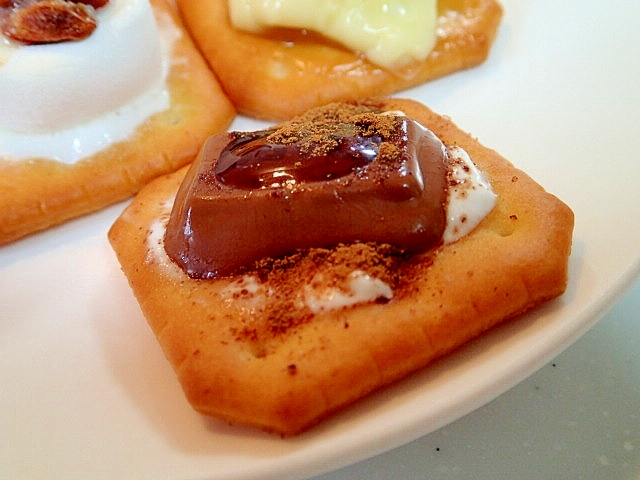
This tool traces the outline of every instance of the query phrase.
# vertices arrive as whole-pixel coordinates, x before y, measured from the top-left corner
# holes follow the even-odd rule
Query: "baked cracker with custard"
[[[228,0],[176,0],[186,25],[203,54],[218,77],[229,97],[241,114],[267,120],[286,120],[313,107],[347,99],[385,96],[451,73],[478,65],[486,59],[497,32],[502,15],[502,6],[495,0],[438,0],[435,30],[435,45],[428,56],[397,69],[386,68],[372,62],[363,56],[317,34],[303,29],[270,29],[263,34],[240,30],[232,25],[229,16]]]
[[[562,294],[566,287],[573,226],[573,211],[511,163],[464,132],[450,120],[411,100],[390,99],[353,102],[311,111],[303,119],[321,118],[327,111],[355,109],[357,116],[329,132],[339,149],[363,146],[354,157],[361,164],[326,181],[324,168],[313,163],[315,139],[323,130],[312,130],[310,143],[290,132],[301,132],[295,119],[278,130],[248,137],[224,133],[211,138],[192,167],[155,180],[144,188],[112,226],[108,237],[142,310],[180,382],[187,399],[196,411],[237,424],[245,424],[286,435],[297,434],[363,397],[422,368],[492,328]],[[425,191],[440,184],[412,166],[415,156],[406,154],[400,169],[366,170],[385,156],[394,157],[393,146],[377,140],[386,133],[370,130],[377,117],[409,118],[400,131],[416,130],[432,147],[440,140],[450,154],[464,151],[489,184],[494,200],[477,225],[461,237],[447,241],[435,237],[425,222],[416,229],[380,212],[388,212],[400,218]],[[259,150],[266,137],[268,146],[287,153],[292,144],[306,154],[292,163],[294,170],[269,168],[267,160],[252,164],[243,157]],[[287,214],[301,248],[260,258],[260,248],[278,237],[285,243],[291,236],[277,223],[287,218],[278,205],[298,197],[304,207],[291,204]],[[337,244],[330,227],[331,218],[351,210],[371,217],[361,223],[361,231]],[[438,158],[444,150],[407,141],[405,146]],[[315,240],[309,240],[305,231],[328,222]],[[425,206],[441,224],[439,209],[427,197]],[[313,189],[322,209],[303,203]],[[251,186],[254,180],[268,177],[280,185]],[[396,226],[409,232],[403,239],[392,240]],[[226,195],[231,185],[241,186],[241,195]],[[354,301],[364,283],[371,293]],[[242,169],[251,166],[262,169],[257,177]],[[340,168],[345,157],[336,157],[334,171]],[[208,152],[213,154],[213,166],[206,166]],[[472,217],[462,214],[458,228]],[[204,240],[190,235],[200,229]],[[334,228],[348,233],[352,225]],[[450,189],[458,182],[447,176]],[[426,250],[420,248],[420,240],[430,245]],[[377,148],[377,158],[366,157]],[[463,173],[473,169],[461,163]],[[277,253],[277,241],[268,247]],[[206,247],[197,253],[196,242]],[[320,241],[319,247],[304,243]]]
[[[174,171],[192,161],[204,140],[211,134],[225,130],[235,116],[235,110],[194,45],[173,8],[163,0],[151,0],[151,6],[161,33],[170,36],[171,49],[166,83],[170,101],[170,107],[154,114],[141,123],[128,138],[111,144],[91,155],[69,164],[46,156],[34,158],[17,159],[0,153],[0,244],[4,244],[71,219],[97,210],[131,196],[152,179],[162,174]],[[46,75],[42,86],[46,89]],[[27,45],[18,48],[33,48]]]

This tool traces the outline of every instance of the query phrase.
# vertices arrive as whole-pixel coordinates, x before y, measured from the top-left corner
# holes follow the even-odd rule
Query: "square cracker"
[[[355,53],[311,35],[305,37],[292,30],[283,31],[279,37],[259,35],[238,30],[231,25],[228,13],[227,0],[177,0],[177,4],[187,27],[240,114],[268,120],[285,120],[311,108],[335,101],[388,95],[459,70],[476,66],[486,59],[495,37],[502,17],[502,6],[495,0],[438,0],[438,38],[434,49],[424,62],[413,64],[400,71],[392,72],[373,64]]]
[[[113,225],[108,236],[140,306],[181,383],[188,400],[197,411],[236,423],[248,424],[287,435],[298,433],[352,402],[419,369],[493,327],[565,292],[573,226],[573,211],[494,151],[486,148],[447,119],[411,100],[391,99],[380,102],[385,110],[401,110],[435,132],[446,145],[461,145],[488,178],[498,196],[496,207],[470,234],[456,242],[413,257],[412,266],[398,272],[408,280],[387,304],[370,303],[313,315],[293,323],[282,331],[270,329],[268,323],[292,312],[267,311],[249,292],[251,285],[238,279],[192,280],[163,254],[162,234],[175,194],[186,171],[161,178],[146,187]]]
[[[193,160],[204,140],[210,135],[226,129],[235,116],[235,110],[197,50],[172,7],[163,0],[150,0],[159,26],[173,24],[181,34],[173,40],[167,84],[170,95],[170,108],[152,116],[139,126],[129,139],[114,144],[71,165],[50,159],[40,158],[20,160],[0,157],[0,245],[99,209],[132,196],[144,185],[157,176],[174,171]]]

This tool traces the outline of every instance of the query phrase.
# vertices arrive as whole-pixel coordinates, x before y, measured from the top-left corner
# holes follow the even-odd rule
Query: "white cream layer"
[[[104,7],[97,10],[98,25],[95,31],[85,40],[41,45],[18,45],[0,37],[0,157],[15,159],[42,157],[70,163],[91,155],[112,143],[126,139],[136,127],[154,113],[167,109],[170,101],[166,85],[171,43],[179,33],[169,22],[160,29],[156,23],[151,7],[146,0],[112,0]]]
[[[314,313],[339,309],[363,303],[369,303],[381,299],[390,300],[393,296],[393,289],[385,282],[369,275],[365,272],[360,270],[354,270],[345,280],[344,284],[342,289],[336,288],[329,288],[321,289],[313,288],[312,285],[307,285],[304,292],[304,304]],[[319,281],[314,283],[322,283],[320,278]]]
[[[443,237],[443,244],[452,243],[467,235],[491,212],[497,201],[497,196],[494,192],[489,182],[484,175],[477,167],[464,149],[458,146],[448,146],[447,150],[449,157],[449,173],[451,182],[448,191],[446,214],[447,221]]]
[[[235,28],[257,33],[269,28],[278,27],[312,30],[340,43],[353,51],[361,53],[372,62],[388,69],[400,68],[414,61],[423,61],[429,54],[436,43],[437,11],[437,0],[229,0],[229,9],[231,21]]]

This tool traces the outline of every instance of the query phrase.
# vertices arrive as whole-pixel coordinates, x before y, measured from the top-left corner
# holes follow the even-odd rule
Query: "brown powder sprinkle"
[[[391,161],[396,158],[399,152],[397,148],[389,149],[390,143],[383,140],[391,140],[397,131],[397,115],[379,115],[382,111],[373,104],[365,104],[335,103],[325,107],[314,109],[281,125],[266,138],[268,142],[276,144],[288,144],[300,142],[300,150],[303,155],[318,156],[324,155],[339,146],[339,138],[357,136],[368,137],[377,136],[381,137],[385,146],[384,155],[378,158],[383,161]]]
[[[400,155],[401,153],[397,146],[395,144],[388,142],[381,142],[378,153],[378,160],[386,163],[390,163]]]
[[[354,270],[359,270],[386,283],[395,289],[400,284],[402,265],[410,257],[402,250],[387,244],[364,243],[340,244],[333,248],[315,248],[299,251],[281,258],[263,258],[247,274],[256,276],[264,290],[269,292],[261,306],[251,314],[251,318],[247,320],[251,326],[234,333],[237,339],[262,344],[292,331],[298,326],[308,322],[314,318],[314,313],[305,305],[303,296],[306,288],[312,288],[321,291],[325,289],[346,289],[345,281]],[[266,318],[265,325],[256,325],[251,319]]]

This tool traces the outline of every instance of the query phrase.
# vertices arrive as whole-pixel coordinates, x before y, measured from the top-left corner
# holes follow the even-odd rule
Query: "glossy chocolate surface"
[[[299,143],[283,144],[276,144],[268,142],[269,130],[234,138],[223,151],[215,167],[215,172],[218,179],[223,184],[241,189],[256,189],[323,181],[339,178],[349,174],[355,170],[363,167],[376,158],[382,138],[378,136],[367,137],[344,134],[336,137],[338,145],[327,155],[304,156]]]
[[[311,127],[295,125],[285,128],[249,133],[227,133],[213,136],[206,142],[178,192],[165,237],[165,247],[168,255],[192,278],[215,278],[233,275],[251,267],[263,257],[279,257],[306,248],[334,246],[341,243],[362,242],[388,243],[414,252],[424,251],[440,244],[446,221],[445,215],[447,164],[446,149],[433,133],[407,117],[396,115],[373,115],[368,113],[329,122],[325,117]]]

